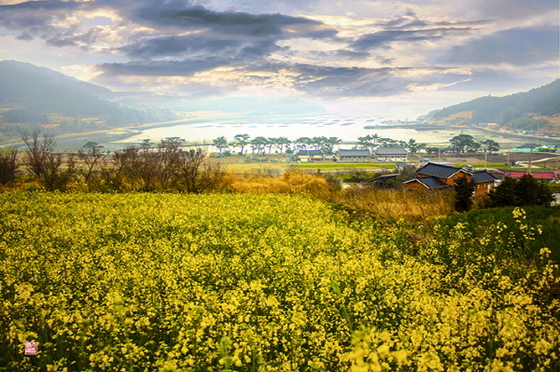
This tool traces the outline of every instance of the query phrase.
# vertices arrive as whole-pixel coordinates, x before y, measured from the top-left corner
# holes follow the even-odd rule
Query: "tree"
[[[272,147],[276,145],[277,141],[277,138],[273,137],[269,137],[268,139],[267,137],[267,142],[266,146],[268,147],[268,152],[270,155],[272,151]]]
[[[275,142],[275,146],[279,149],[280,153],[283,153],[284,151],[284,146],[286,146],[290,144],[292,142],[286,137],[278,137]]]
[[[551,189],[544,182],[537,180],[529,174],[526,174],[519,179],[515,179],[507,177],[503,180],[501,184],[489,193],[484,207],[526,206],[530,205],[545,206],[549,206],[553,200],[553,194]]]
[[[220,153],[222,153],[223,150],[229,147],[227,140],[225,136],[221,136],[213,140],[213,145],[217,148],[218,148]]]
[[[268,139],[262,136],[258,136],[258,137],[253,138],[250,142],[253,154],[254,153],[256,149],[257,153],[257,154],[264,153],[266,147],[268,143]]]
[[[249,144],[248,138],[249,140],[250,136],[247,134],[238,134],[234,136],[235,144],[235,146],[241,147],[240,154],[243,154],[245,146]]]
[[[141,142],[140,147],[144,149],[145,148],[149,148],[153,146],[155,144],[149,139],[143,139]]]
[[[59,190],[64,191],[71,180],[75,172],[75,164],[73,156],[69,155],[65,159],[62,153],[53,153],[56,145],[54,137],[45,133],[41,139],[39,131],[34,131],[32,134],[24,133],[22,139],[28,149],[24,156],[24,160],[31,172],[36,177],[40,184],[50,191]],[[61,165],[66,164],[65,170]]]
[[[486,140],[481,142],[482,145],[484,145],[485,150],[491,153],[500,150],[500,146],[496,141],[489,139]]]
[[[510,177],[505,177],[507,178],[503,179],[499,186],[490,191],[487,195],[487,200],[485,203],[485,207],[501,207],[512,206],[516,205],[517,194],[516,193],[516,189],[518,181]]]
[[[88,152],[81,149],[78,152],[78,158],[82,164],[78,169],[78,173],[82,175],[86,184],[90,186],[93,176],[99,168],[106,156],[105,153],[100,150],[103,146],[97,146],[89,147]]]
[[[17,160],[17,149],[13,149],[6,152],[0,152],[0,184],[5,186],[12,182],[16,179],[16,172],[18,167]]]
[[[296,143],[296,148],[300,150],[306,150],[313,142],[313,140],[311,138],[307,137],[301,137],[297,139],[296,138],[295,145]]]
[[[39,179],[45,172],[46,163],[50,153],[54,152],[55,144],[54,136],[45,134],[40,138],[40,131],[35,131],[30,134],[26,133],[26,132],[22,134],[22,140],[26,145],[28,150],[24,156],[24,161],[27,165],[32,173]]]
[[[377,134],[373,135],[374,136],[367,134],[369,135],[367,135],[363,137],[358,137],[358,142],[360,146],[360,147],[367,148],[371,150],[372,150],[379,145],[378,140],[379,142],[380,138]]]
[[[425,147],[427,153],[430,154],[438,154],[439,152],[439,147],[435,146],[430,146],[432,147]]]
[[[325,142],[321,149],[324,153],[328,154],[332,154],[334,150],[334,146],[339,144],[343,141],[337,137],[330,137],[325,140]]]
[[[409,140],[406,144],[406,146],[409,150],[411,154],[415,154],[418,150],[420,147],[420,146],[416,141],[415,139],[409,139]]]
[[[552,191],[544,182],[536,180],[534,177],[529,174],[524,174],[518,181],[516,188],[516,201],[519,206],[533,205],[542,206],[549,206],[554,199]]]
[[[455,198],[454,207],[457,212],[466,212],[471,209],[473,204],[472,197],[475,191],[476,183],[466,177],[460,177],[455,180],[455,184],[454,188],[455,192],[454,200]]]
[[[84,144],[83,148],[88,149],[98,149],[103,148],[103,146],[98,144],[97,142],[93,141],[89,141],[85,144]]]
[[[183,145],[185,141],[185,139],[175,136],[173,137],[167,137],[163,140],[161,141],[161,145],[164,146],[166,146],[179,147]]]
[[[460,134],[450,139],[451,144],[454,149],[460,153],[464,153],[470,149],[476,149],[480,147],[480,144],[477,143],[471,135],[465,134]]]
[[[177,165],[177,171],[175,175],[175,181],[178,189],[190,193],[200,193],[211,190],[217,186],[223,178],[226,172],[219,164],[214,165],[202,164],[207,152],[201,149],[196,150],[192,149],[183,153]]]

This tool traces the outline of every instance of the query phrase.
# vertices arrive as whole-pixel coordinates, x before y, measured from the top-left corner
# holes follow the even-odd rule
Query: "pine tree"
[[[457,212],[464,212],[468,211],[472,208],[473,204],[472,197],[474,193],[476,184],[471,180],[466,177],[460,177],[455,180],[455,188],[454,186],[455,194],[455,200],[454,207]]]

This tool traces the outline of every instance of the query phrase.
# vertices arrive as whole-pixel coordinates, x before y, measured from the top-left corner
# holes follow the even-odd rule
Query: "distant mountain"
[[[99,127],[110,127],[161,120],[157,113],[127,107],[115,101],[115,95],[108,89],[78,80],[46,68],[38,67],[34,65],[15,61],[0,61],[0,125],[6,131],[15,126],[32,127],[39,125],[49,125],[53,127],[57,127],[59,132],[89,129],[99,129]]]
[[[529,91],[502,97],[487,96],[432,112],[428,115],[428,119],[436,121],[449,122],[453,121],[463,124],[492,123],[497,123],[503,125],[514,125],[517,123],[530,123],[532,118],[546,116],[550,117],[560,115],[560,78],[549,84]]]

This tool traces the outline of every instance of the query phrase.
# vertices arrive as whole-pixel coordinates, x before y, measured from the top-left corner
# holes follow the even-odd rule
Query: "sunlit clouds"
[[[224,0],[194,1],[117,0],[65,1],[50,0],[28,2],[0,1],[0,39],[5,41],[0,49],[0,59],[15,59],[51,68],[114,90],[139,90],[173,94],[197,94],[207,92],[215,94],[293,95],[317,102],[354,99],[380,102],[381,97],[399,97],[406,94],[440,91],[460,102],[475,94],[507,94],[543,85],[557,78],[559,62],[558,2],[545,0],[532,1],[524,0],[488,2],[482,1],[360,1],[332,2],[315,0],[278,2],[248,0],[238,3]],[[418,105],[426,108],[440,108],[444,102],[431,101]]]

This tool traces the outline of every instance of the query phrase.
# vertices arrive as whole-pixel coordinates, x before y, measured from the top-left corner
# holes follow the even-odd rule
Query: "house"
[[[299,161],[304,162],[323,161],[324,159],[324,153],[320,150],[298,150],[300,151],[293,156]]]
[[[407,150],[403,147],[380,147],[375,151],[377,161],[384,162],[406,162],[407,156]]]
[[[436,191],[453,187],[445,183],[436,177],[430,176],[426,176],[422,177],[417,177],[413,179],[404,182],[406,189],[418,189],[423,190]]]
[[[432,163],[431,162],[420,168],[416,172],[417,177],[435,177],[444,183],[450,186],[455,186],[455,179],[459,177],[470,177],[471,174],[465,169],[447,165]]]
[[[479,196],[484,195],[488,193],[493,190],[496,184],[497,178],[492,174],[484,170],[485,171],[481,171],[473,172],[471,180],[476,183],[474,196]]]
[[[350,150],[344,149],[338,149],[338,160],[341,162],[368,162],[371,158],[371,154],[369,149]]]
[[[480,196],[486,194],[493,189],[495,185],[496,177],[486,171],[469,172],[465,169],[441,164],[429,163],[416,170],[416,178],[404,182],[406,188],[411,189],[420,189],[424,190],[435,191],[453,187],[457,178],[464,177],[476,183],[474,196]]]

